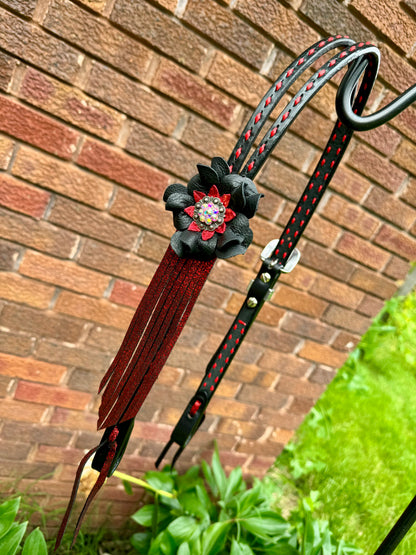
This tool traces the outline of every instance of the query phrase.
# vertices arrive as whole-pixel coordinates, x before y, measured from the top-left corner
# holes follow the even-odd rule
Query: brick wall
[[[119,345],[124,332],[174,230],[161,201],[163,191],[170,182],[184,182],[195,173],[195,164],[218,154],[227,158],[247,117],[277,75],[299,53],[321,36],[341,32],[360,40],[374,40],[382,50],[381,72],[369,105],[375,110],[415,82],[416,3],[364,0],[249,0],[0,0],[0,234],[0,311],[0,451],[2,480],[18,476],[20,489],[28,485],[45,494],[44,505],[62,505],[70,489],[76,466],[85,449],[96,444],[97,385]],[[380,129],[355,135],[345,159],[301,243],[302,261],[292,274],[282,278],[270,303],[263,309],[210,406],[206,421],[182,457],[183,468],[209,454],[215,437],[226,465],[242,464],[245,471],[259,476],[269,467],[383,304],[396,290],[416,255],[416,111],[413,107]],[[336,85],[331,83],[310,103],[256,181],[266,196],[253,223],[254,243],[245,256],[217,263],[184,332],[140,414],[122,470],[137,474],[151,468],[233,317],[258,266],[259,253],[268,240],[278,237],[333,126]],[[113,526],[137,506],[137,497],[126,504],[124,494],[112,480],[101,497],[113,503]],[[35,484],[35,479],[48,474],[52,477]]]

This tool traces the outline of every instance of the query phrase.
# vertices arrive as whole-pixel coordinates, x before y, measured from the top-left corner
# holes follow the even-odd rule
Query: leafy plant
[[[271,481],[254,479],[253,487],[248,487],[240,467],[233,469],[228,477],[221,465],[217,449],[209,466],[204,460],[200,466],[194,466],[182,476],[168,467],[159,472],[151,471],[145,475],[146,481],[152,488],[153,503],[144,506],[132,516],[133,520],[143,527],[144,531],[136,533],[131,537],[131,543],[138,553],[173,555],[252,555],[256,554],[275,555],[332,555],[344,555],[360,552],[342,542],[335,540],[327,524],[316,521],[312,516],[313,500],[306,501],[286,520],[276,508],[276,487]]]
[[[20,497],[7,500],[0,505],[0,553],[3,555],[13,555],[19,551],[24,534],[25,534],[28,522],[26,521],[20,524],[15,521],[20,505]],[[47,549],[45,539],[39,528],[36,528],[28,535],[24,542],[22,555],[47,555]]]

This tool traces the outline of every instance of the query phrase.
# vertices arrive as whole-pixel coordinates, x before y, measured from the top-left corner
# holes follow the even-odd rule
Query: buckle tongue
[[[296,247],[291,253],[285,265],[280,268],[281,272],[288,273],[292,271],[295,267],[299,261],[301,255],[299,250]],[[265,262],[270,259],[277,247],[279,243],[279,239],[274,239],[269,242],[264,248],[260,256],[261,260]],[[279,263],[277,260],[270,262],[269,266],[272,267]]]

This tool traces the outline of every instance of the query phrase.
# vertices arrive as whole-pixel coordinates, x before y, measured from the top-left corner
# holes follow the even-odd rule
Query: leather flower
[[[176,184],[171,185],[165,190],[164,198],[166,209],[173,212],[176,231],[171,240],[171,245],[177,256],[207,260],[215,257],[228,258],[245,252],[252,240],[253,235],[247,220],[255,215],[260,197],[255,185],[249,178],[230,173],[229,167],[224,159],[215,156],[211,163],[211,167],[197,164],[198,174],[191,178],[187,186]]]

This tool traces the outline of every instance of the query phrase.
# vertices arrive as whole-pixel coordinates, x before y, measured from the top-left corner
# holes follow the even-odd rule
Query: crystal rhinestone
[[[212,231],[222,224],[224,220],[225,208],[218,197],[210,197],[206,196],[199,202],[195,204],[194,219],[200,228],[203,229]]]

